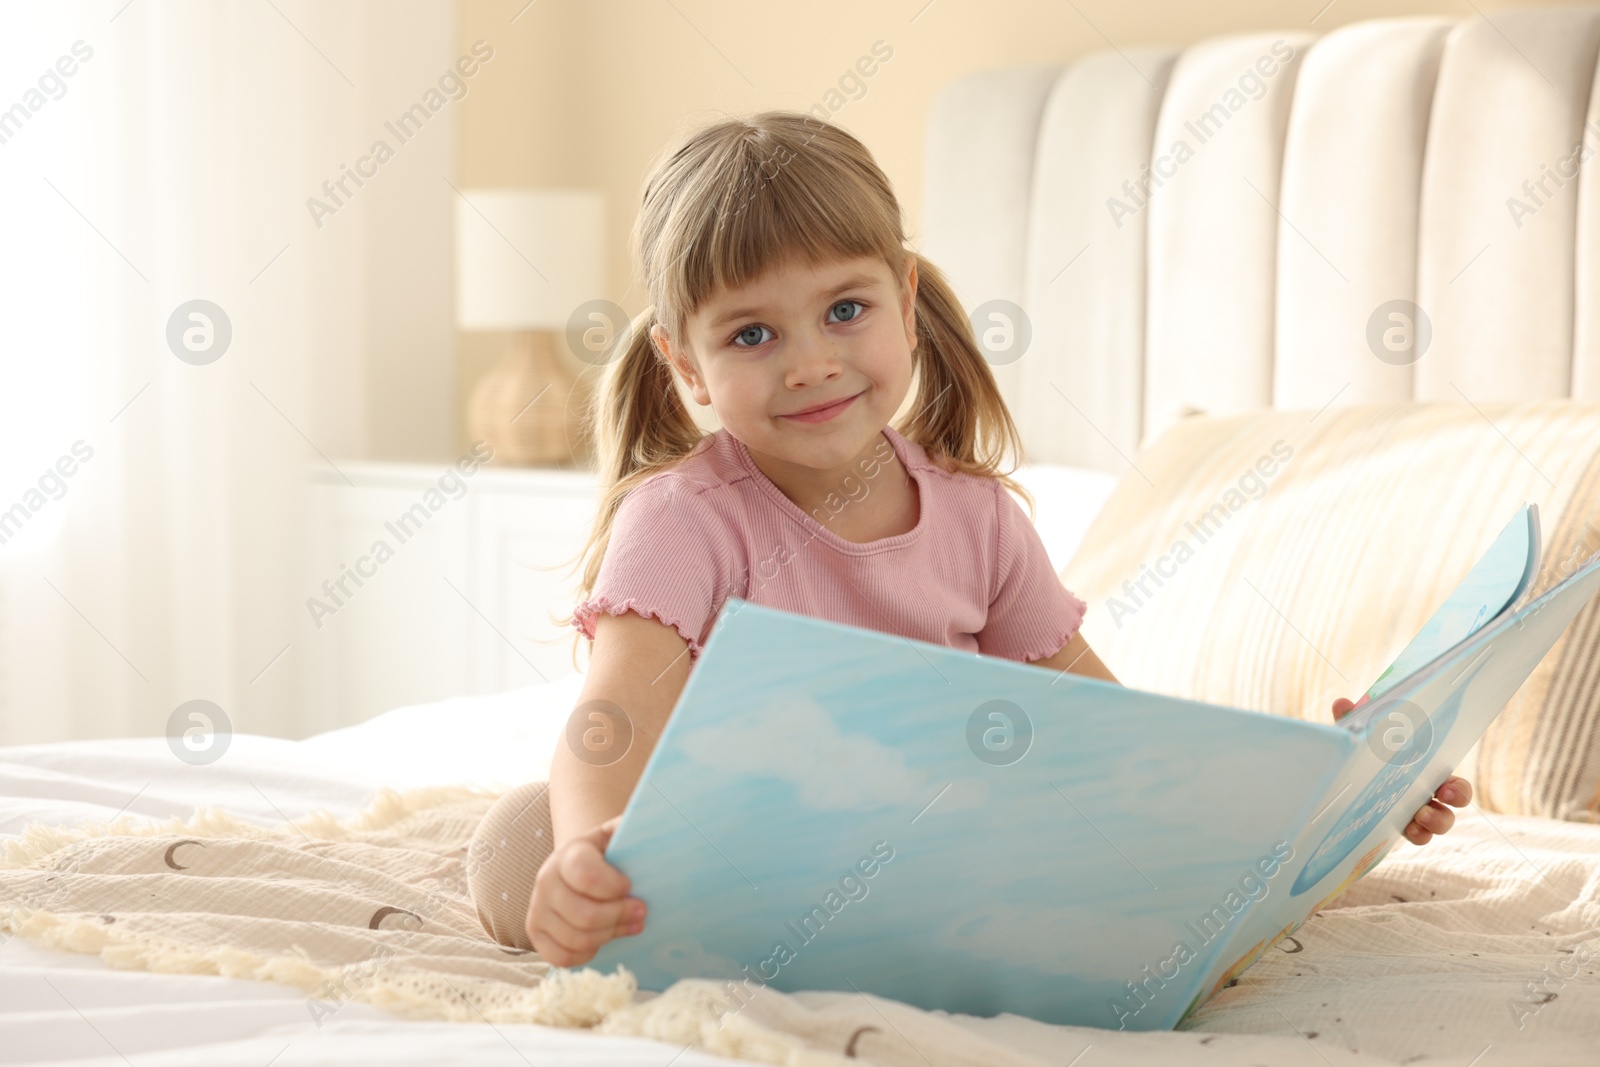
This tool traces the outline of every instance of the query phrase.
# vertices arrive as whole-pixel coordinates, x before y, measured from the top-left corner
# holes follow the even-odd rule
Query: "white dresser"
[[[466,490],[457,496],[445,465],[340,462],[341,475],[324,467],[311,474],[303,598],[310,598],[296,650],[304,650],[308,698],[304,721],[311,732],[349,725],[396,707],[466,694],[494,692],[572,675],[576,630],[551,621],[574,607],[578,574],[572,558],[586,542],[597,504],[597,479],[588,471],[481,466],[459,482]]]

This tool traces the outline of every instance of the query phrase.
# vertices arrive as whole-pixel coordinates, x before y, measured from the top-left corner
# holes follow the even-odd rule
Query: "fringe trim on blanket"
[[[805,1041],[774,1026],[780,1021],[763,1010],[761,1021],[728,1009],[726,994],[716,982],[700,979],[680,979],[656,998],[615,1010],[593,1029],[598,1033],[619,1036],[633,1036],[693,1047],[732,1059],[793,1067],[857,1067],[877,1061],[839,1056],[807,1046]],[[757,994],[759,1003],[771,1005],[767,994]],[[748,1011],[756,1012],[754,1001]]]
[[[114,821],[87,820],[70,827],[36,823],[27,825],[17,839],[5,842],[5,856],[0,858],[0,869],[24,868],[76,841],[109,836],[155,836],[178,833],[195,837],[241,837],[255,839],[278,836],[293,829],[324,840],[351,840],[354,833],[381,831],[422,810],[471,801],[491,802],[505,791],[476,786],[436,786],[401,792],[382,786],[361,810],[340,818],[325,810],[317,810],[299,820],[267,826],[241,820],[222,808],[203,806],[187,819],[176,816],[162,822],[125,814]]]
[[[346,968],[321,968],[293,956],[263,956],[224,946],[201,952],[125,937],[93,920],[36,911],[8,923],[14,932],[44,946],[102,957],[113,969],[192,974],[210,974],[290,985],[308,993],[308,1009],[315,1020],[337,1013],[341,1002],[320,1002],[314,998],[331,984],[345,988],[344,1002],[362,1002],[412,1019],[469,1023],[529,1023],[684,1044],[733,1059],[792,1067],[849,1067],[871,1061],[837,1056],[807,1047],[805,1041],[729,1010],[717,983],[696,979],[680,980],[662,994],[635,1004],[636,980],[624,966],[607,975],[586,967],[580,970],[551,969],[537,986],[521,991],[515,1007],[473,1003],[480,984],[458,976],[454,981],[431,975],[414,982],[389,980],[380,970],[346,983]],[[434,987],[434,979],[448,983],[451,993]]]
[[[128,938],[92,920],[32,910],[24,917],[0,918],[0,924],[42,945],[72,952],[100,955],[111,968],[169,973],[208,974],[292,985],[308,994],[308,1011],[320,1022],[316,1003],[328,1014],[338,1011],[339,1002],[317,1002],[314,995],[333,987],[344,989],[343,1002],[360,1001],[411,1018],[460,1022],[529,1022],[564,1028],[591,1028],[614,1012],[631,1004],[637,983],[632,974],[620,966],[614,975],[587,968],[577,971],[551,969],[537,986],[517,990],[516,1006],[503,1008],[473,1004],[472,992],[485,992],[485,984],[460,977],[453,981],[433,973],[409,972],[412,982],[396,981],[379,970],[367,972],[363,966],[322,968],[294,956],[264,956],[221,945],[202,953],[149,940]],[[350,972],[361,972],[353,981]]]

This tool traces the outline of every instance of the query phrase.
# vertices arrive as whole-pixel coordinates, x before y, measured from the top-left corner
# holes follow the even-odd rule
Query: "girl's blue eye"
[[[756,324],[751,324],[740,329],[732,338],[733,347],[755,347],[764,342],[762,338],[762,331],[768,331],[767,327]],[[862,302],[855,300],[844,300],[830,306],[830,313],[842,307],[852,306],[864,310],[865,306]],[[858,310],[847,318],[835,321],[842,323],[854,321],[859,318],[861,312]],[[737,343],[742,339],[747,343]]]
[[[846,300],[835,304],[830,310],[835,310],[840,307],[852,305],[857,307],[864,308],[861,302],[853,300]],[[847,319],[841,321],[852,321],[860,316],[858,311]]]
[[[733,347],[754,347],[763,343],[759,332],[768,328],[763,326],[753,324],[742,328],[735,336],[735,340],[743,337],[750,342],[746,344],[737,344]],[[756,335],[753,340],[748,337],[752,332]]]

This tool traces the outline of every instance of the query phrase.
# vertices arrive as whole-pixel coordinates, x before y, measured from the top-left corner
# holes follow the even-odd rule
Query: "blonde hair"
[[[793,256],[815,266],[862,255],[880,258],[903,285],[905,246],[900,204],[867,148],[851,134],[808,113],[774,110],[708,124],[661,152],[643,186],[642,201],[630,242],[652,305],[633,319],[589,404],[601,491],[598,511],[585,549],[580,603],[595,586],[618,508],[634,486],[682,461],[707,435],[696,425],[677,390],[672,369],[649,336],[652,324],[662,324],[672,347],[684,350],[686,323],[703,302],[724,288],[737,289]],[[1033,497],[1000,466],[1008,450],[1022,463],[1022,442],[965,313],[941,271],[918,253],[913,368],[919,385],[911,417],[895,430],[925,449],[930,460],[947,470],[997,478],[1034,508]]]

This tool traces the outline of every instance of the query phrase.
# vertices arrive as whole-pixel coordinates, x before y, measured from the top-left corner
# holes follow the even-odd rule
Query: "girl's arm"
[[[1062,672],[1067,671],[1115,683],[1121,684],[1090,647],[1079,630],[1059,651],[1044,659],[1024,661],[1030,664]]]
[[[552,756],[548,793],[554,846],[536,874],[524,925],[531,944],[546,962],[566,968],[587,962],[609,939],[641,933],[647,909],[643,901],[629,895],[632,882],[604,859],[604,851],[688,675],[688,644],[672,627],[629,611],[619,616],[603,614],[597,617],[590,664],[577,707]]]
[[[550,770],[550,805],[555,845],[591,830],[623,810],[687,680],[690,663],[688,644],[673,627],[630,611],[618,616],[598,614],[586,679],[569,727],[555,749]]]

